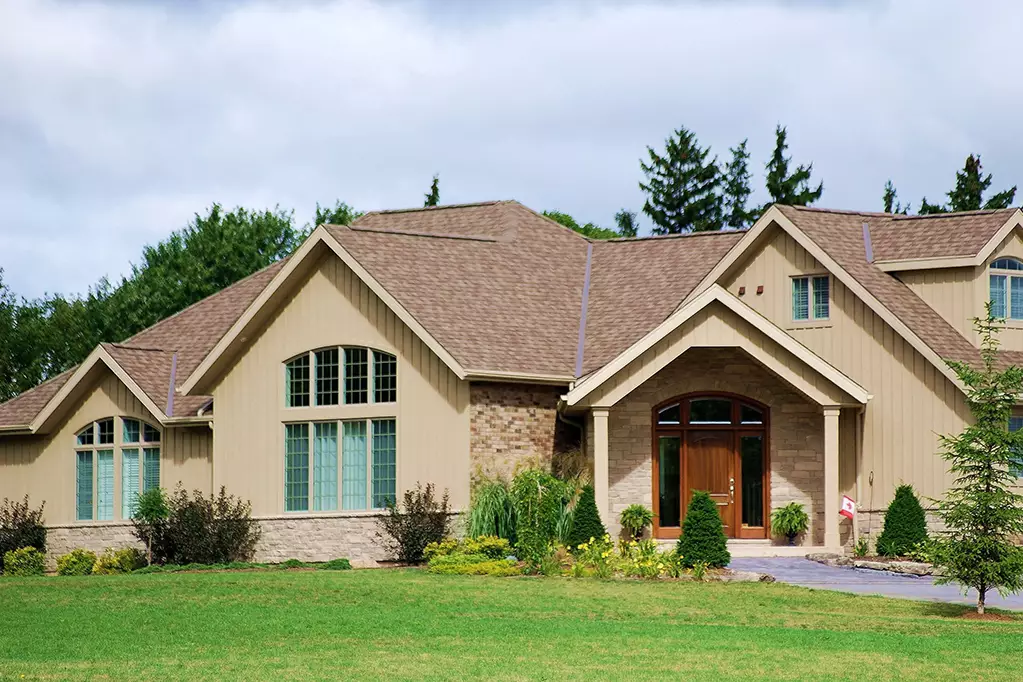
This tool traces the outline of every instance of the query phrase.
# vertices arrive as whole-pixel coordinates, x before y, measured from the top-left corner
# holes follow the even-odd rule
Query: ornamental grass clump
[[[516,538],[516,521],[515,508],[506,482],[498,479],[490,480],[484,479],[476,482],[472,491],[467,526],[468,537],[494,536],[506,539],[514,545]]]
[[[682,532],[677,545],[677,551],[681,555],[683,564],[687,568],[693,568],[696,563],[701,562],[712,568],[719,568],[727,566],[731,558],[727,548],[727,542],[721,518],[716,505],[705,491],[695,491],[688,507],[682,527]]]
[[[925,512],[911,485],[905,484],[897,487],[895,495],[886,512],[883,530],[877,540],[878,553],[885,556],[899,557],[908,555],[916,546],[927,541],[926,519]]]

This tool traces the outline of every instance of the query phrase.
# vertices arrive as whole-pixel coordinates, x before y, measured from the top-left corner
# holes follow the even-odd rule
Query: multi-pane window
[[[75,493],[76,519],[106,521],[115,519],[115,489],[120,491],[120,518],[125,521],[134,515],[139,494],[160,485],[160,430],[138,419],[120,418],[120,442],[115,442],[115,418],[108,418],[94,422],[76,434],[75,449]],[[119,482],[115,458],[120,457]]]
[[[990,286],[990,297],[992,308],[992,314],[997,318],[1017,320],[1023,320],[1023,262],[1010,258],[1001,258],[991,263]]]
[[[826,320],[830,318],[830,276],[798,277],[792,278],[792,320],[797,321]]]
[[[339,508],[348,511],[381,509],[396,496],[396,420],[390,418],[292,424],[285,425],[285,511],[333,511]],[[310,451],[313,455],[312,468],[308,465]]]
[[[397,401],[397,360],[395,355],[362,347],[333,347],[305,353],[285,363],[285,403],[286,407],[331,406],[343,404],[391,403]]]

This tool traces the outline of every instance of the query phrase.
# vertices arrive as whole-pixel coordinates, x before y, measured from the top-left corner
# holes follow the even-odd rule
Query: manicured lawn
[[[970,622],[955,618],[962,608],[802,589],[779,585],[612,582],[564,579],[449,577],[404,570],[367,570],[342,572],[310,571],[18,579],[0,578],[0,679],[319,679],[669,679],[886,679],[969,680],[1023,678],[1023,622]]]

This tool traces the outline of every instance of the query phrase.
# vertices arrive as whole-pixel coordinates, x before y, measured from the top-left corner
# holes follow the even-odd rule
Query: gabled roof
[[[1019,209],[1005,209],[919,216],[838,212],[828,211],[834,215],[848,215],[868,224],[875,263],[881,270],[892,271],[944,267],[979,265],[1023,218]]]

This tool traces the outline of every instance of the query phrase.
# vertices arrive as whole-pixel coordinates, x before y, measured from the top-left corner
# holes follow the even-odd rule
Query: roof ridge
[[[492,242],[499,242],[504,241],[498,238],[480,235],[461,235],[446,233],[440,234],[420,231],[358,226],[348,225],[350,226],[330,226],[333,227],[345,227],[353,231],[370,233],[389,234],[418,237],[445,239],[467,240],[471,241]]]
[[[487,201],[431,206],[416,207],[397,209],[385,209],[367,212],[352,222],[356,223],[366,216],[373,215],[399,214],[406,213],[435,211],[495,205],[503,203],[508,203],[512,200],[491,200]]]
[[[172,353],[176,353],[177,349],[171,349],[151,347],[135,346],[129,345],[125,343],[113,343],[107,342],[100,345],[108,346],[120,349],[127,350],[151,352]]]
[[[893,220],[903,221],[910,220],[937,219],[945,219],[969,216],[986,215],[992,215],[1005,212],[1014,212],[1019,209],[1013,207],[999,209],[980,209],[976,210],[919,215],[913,215],[893,214]]]
[[[850,215],[892,218],[902,214],[897,214],[881,212],[876,212],[846,209],[838,209],[822,207],[801,206],[786,204],[774,204],[780,207],[788,208],[799,211],[839,214],[844,215]]]
[[[582,234],[542,213],[535,210],[515,200],[512,200],[507,203],[525,210],[529,214],[555,226],[561,230],[567,232],[575,237],[591,243],[602,241],[602,240],[592,238]]]
[[[742,235],[749,231],[749,227],[739,229],[724,229],[661,235],[651,235],[631,237],[620,237],[605,239],[599,239],[594,241],[608,243],[617,243],[638,242],[671,239],[731,235]]]
[[[269,269],[287,261],[292,256],[290,254],[215,292],[201,299],[139,331],[127,339],[118,343],[128,345],[132,340],[145,333],[153,330],[178,317],[201,304],[241,285]]]

